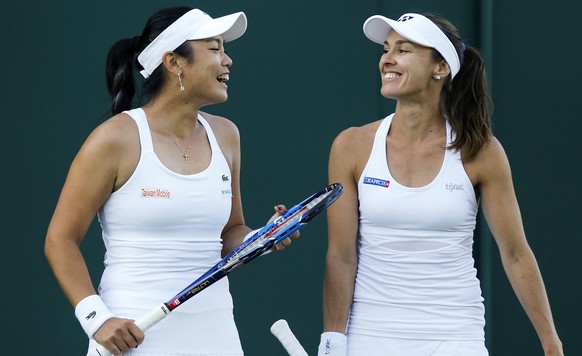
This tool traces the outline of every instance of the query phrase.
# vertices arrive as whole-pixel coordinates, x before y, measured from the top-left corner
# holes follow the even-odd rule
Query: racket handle
[[[135,324],[144,332],[165,318],[171,312],[163,302],[157,307],[153,309],[139,319],[135,321]],[[95,351],[96,351],[96,355],[103,356],[112,356],[112,353],[100,344],[99,343]]]
[[[288,324],[286,320],[280,319],[273,324],[270,329],[272,334],[279,340],[290,356],[309,356],[304,349],[290,329]]]
[[[163,302],[157,307],[153,309],[135,322],[138,327],[144,332],[162,320],[172,312],[168,308]]]

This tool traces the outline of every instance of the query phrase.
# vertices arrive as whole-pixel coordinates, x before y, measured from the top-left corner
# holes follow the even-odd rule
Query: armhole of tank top
[[[149,142],[149,150],[153,153],[153,145],[145,112],[140,108],[130,110],[124,112],[134,120],[136,124],[138,132],[140,148],[140,156],[134,170],[131,175],[125,183],[115,191],[112,194],[123,191],[130,185],[133,180],[136,173],[142,164],[143,164],[144,154],[148,152],[147,147]],[[146,146],[144,149],[144,143]]]
[[[126,112],[136,123],[138,131],[140,142],[140,155],[142,156],[146,153],[153,153],[153,143],[149,126],[146,115],[144,109],[138,108]]]
[[[375,133],[374,140],[370,154],[361,175],[358,180],[358,186],[361,187],[364,178],[366,173],[371,165],[375,162],[375,157],[379,154],[384,153],[386,169],[388,174],[390,174],[389,170],[387,166],[386,153],[386,145],[379,147],[382,137],[384,142],[386,138],[388,131],[390,125],[394,114],[385,117]]]
[[[202,124],[206,131],[207,138],[208,138],[211,149],[214,152],[221,152],[220,148],[217,141],[216,137],[209,123],[208,122],[202,115],[198,114],[198,119],[201,124]]]
[[[445,150],[445,160],[444,164],[451,164],[452,161],[456,159],[460,161],[460,168],[462,172],[463,178],[468,185],[472,188],[471,190],[473,199],[475,200],[477,205],[479,205],[479,199],[476,193],[471,180],[465,168],[464,164],[462,160],[461,153],[457,150],[450,148]],[[446,143],[447,147],[452,143],[455,137],[455,132],[453,131],[449,121],[447,119],[446,123],[447,133],[447,141]]]

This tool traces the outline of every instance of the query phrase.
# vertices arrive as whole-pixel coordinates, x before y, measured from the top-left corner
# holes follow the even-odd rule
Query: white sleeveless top
[[[116,316],[137,319],[160,303],[166,302],[219,261],[221,256],[221,233],[230,216],[231,206],[231,173],[227,162],[219,147],[210,125],[199,115],[198,120],[205,128],[212,152],[212,157],[208,167],[202,172],[191,175],[180,175],[166,168],[154,153],[152,139],[145,112],[140,108],[126,112],[134,119],[138,126],[141,148],[139,163],[130,179],[118,190],[112,194],[98,214],[106,247],[105,268],[101,281],[99,291],[105,303]],[[144,343],[127,355],[243,355],[233,316],[233,304],[227,278],[223,278],[173,311],[169,316],[146,332]]]
[[[412,188],[401,185],[392,177],[387,162],[386,139],[392,120],[391,114],[381,124],[377,131],[371,154],[358,183],[360,223],[359,228],[359,261],[352,307],[348,327],[348,334],[361,334],[374,336],[426,340],[484,340],[484,305],[472,255],[473,233],[475,227],[478,204],[472,184],[465,171],[458,151],[446,150],[441,168],[434,180],[424,187]],[[454,134],[447,121],[447,145],[451,143]]]

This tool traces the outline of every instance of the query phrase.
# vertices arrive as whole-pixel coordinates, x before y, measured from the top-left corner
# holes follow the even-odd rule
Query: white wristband
[[[320,344],[318,348],[318,356],[345,356],[347,352],[347,338],[345,334],[337,332],[323,332],[321,336]]]
[[[85,332],[89,338],[93,338],[93,334],[102,326],[104,322],[114,316],[103,302],[99,295],[91,295],[80,301],[75,308],[75,314]]]

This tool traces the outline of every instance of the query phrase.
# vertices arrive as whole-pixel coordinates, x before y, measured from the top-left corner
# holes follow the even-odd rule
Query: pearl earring
[[[180,86],[180,90],[182,91],[186,90],[185,89],[182,83],[181,77],[181,73],[178,73],[178,77]]]
[[[441,78],[441,76],[437,74],[433,75],[433,78],[436,80],[440,80]]]

